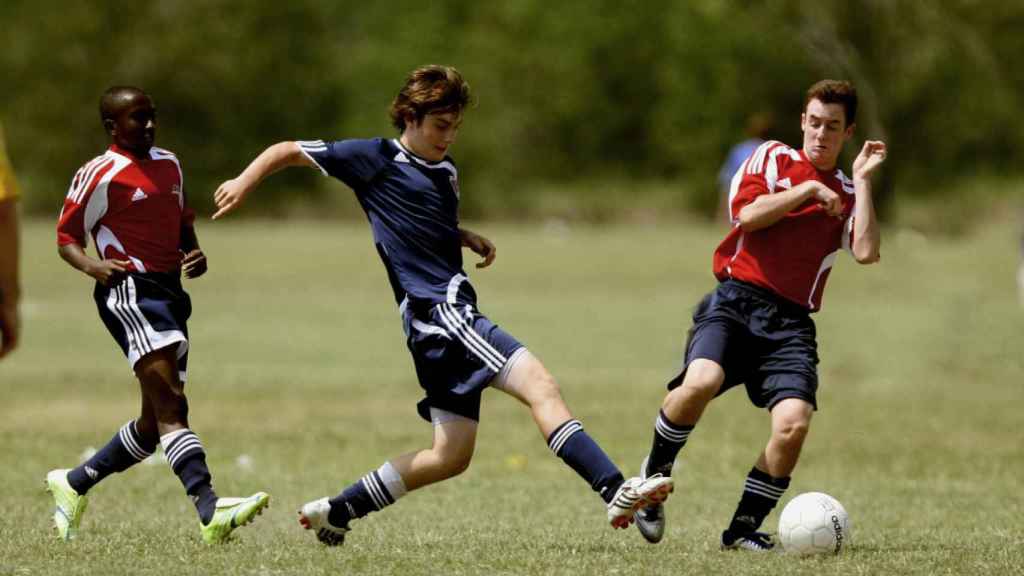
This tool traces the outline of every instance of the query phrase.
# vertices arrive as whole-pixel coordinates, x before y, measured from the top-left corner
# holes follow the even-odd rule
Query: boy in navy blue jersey
[[[183,392],[189,347],[186,322],[192,311],[189,297],[182,289],[180,275],[195,279],[207,271],[207,261],[198,244],[193,225],[194,215],[185,202],[180,164],[172,152],[154,147],[156,111],[149,96],[134,87],[111,87],[101,98],[99,113],[113,144],[106,152],[84,165],[74,176],[57,225],[59,255],[73,267],[96,280],[94,299],[104,324],[121,347],[140,382],[142,397],[141,417],[126,423],[103,448],[77,468],[52,470],[45,482],[55,501],[54,521],[61,539],[74,539],[87,505],[87,491],[111,473],[122,472],[152,454],[160,443],[174,473],[178,476],[197,509],[203,539],[208,542],[224,541],[236,527],[249,522],[268,504],[269,496],[261,491],[248,498],[216,498],[203,447],[197,435],[188,428],[188,402]],[[99,258],[90,257],[83,250],[91,236]]]
[[[467,468],[474,450],[482,389],[490,386],[510,394],[528,406],[551,450],[582,476],[605,501],[609,522],[616,528],[628,527],[638,508],[663,501],[672,489],[672,479],[662,476],[626,479],[571,415],[552,376],[525,347],[478,311],[475,292],[463,270],[462,246],[483,257],[478,269],[491,265],[497,250],[489,240],[458,225],[458,171],[447,153],[462,122],[462,112],[470,101],[469,87],[454,68],[428,65],[412,72],[393,103],[389,114],[400,135],[399,139],[281,142],[266,149],[235,179],[223,183],[215,193],[216,219],[233,210],[267,176],[285,167],[306,166],[335,177],[353,189],[370,222],[376,247],[388,273],[418,377],[426,396],[418,405],[419,414],[434,425],[433,447],[396,457],[346,488],[338,496],[308,502],[299,511],[300,523],[327,545],[341,544],[352,520],[391,504],[407,492],[457,475]]]

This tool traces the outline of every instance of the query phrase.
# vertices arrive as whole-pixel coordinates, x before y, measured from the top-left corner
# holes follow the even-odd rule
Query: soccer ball
[[[843,547],[849,545],[851,536],[849,517],[842,505],[835,499],[826,494],[818,492],[807,492],[794,497],[785,507],[780,516],[778,532],[783,547],[786,552],[801,554],[839,553]]]

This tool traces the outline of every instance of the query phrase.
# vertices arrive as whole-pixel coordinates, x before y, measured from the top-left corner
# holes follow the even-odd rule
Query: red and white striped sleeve
[[[755,200],[758,196],[774,192],[779,168],[779,156],[790,157],[794,152],[789,146],[777,141],[766,141],[757,148],[744,162],[734,176],[731,182],[729,197],[730,218],[734,225],[738,223],[739,213],[741,209]]]
[[[73,178],[65,199],[57,226],[57,241],[60,246],[76,243],[84,247],[88,244],[89,232],[86,228],[85,214],[89,199],[101,179],[115,165],[115,160],[106,155],[102,155],[92,160],[80,168]]]

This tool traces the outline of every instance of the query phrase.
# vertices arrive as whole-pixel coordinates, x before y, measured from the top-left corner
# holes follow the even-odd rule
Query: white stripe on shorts
[[[465,347],[484,362],[487,367],[497,374],[508,360],[480,335],[472,329],[450,304],[439,304],[437,308],[439,315],[451,334],[459,338]]]

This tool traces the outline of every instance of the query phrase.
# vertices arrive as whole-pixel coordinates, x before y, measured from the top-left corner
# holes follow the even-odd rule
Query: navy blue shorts
[[[443,303],[417,313],[408,308],[403,311],[403,325],[407,338],[407,345],[411,351],[420,385],[427,395],[417,406],[418,413],[430,422],[430,407],[454,413],[478,421],[482,392],[503,369],[515,351],[523,347],[521,343],[489,320],[471,305]]]
[[[792,397],[804,399],[816,408],[817,370],[818,361],[815,326],[808,310],[763,288],[739,281],[730,279],[723,282],[700,302],[693,315],[693,324],[688,334],[684,369],[667,384],[670,390],[680,385],[690,362],[696,359],[707,359],[718,363],[725,370],[725,381],[718,394],[740,384],[745,384],[748,396],[756,406],[770,409],[781,400]]]
[[[189,295],[183,291],[179,274],[161,273],[130,273],[114,286],[107,287],[97,283],[94,292],[94,297],[100,316],[110,333],[118,343],[133,368],[140,358],[156,350],[172,345],[177,345],[178,368],[180,381],[185,382],[189,344],[186,322],[192,311]]]

